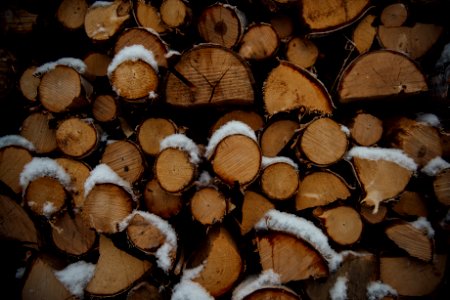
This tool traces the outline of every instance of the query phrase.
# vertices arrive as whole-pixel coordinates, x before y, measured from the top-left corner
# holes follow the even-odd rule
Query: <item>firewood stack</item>
[[[449,288],[448,259],[450,244],[450,115],[448,110],[450,74],[450,51],[447,1],[248,0],[244,1],[130,0],[99,1],[83,0],[26,0],[1,3],[0,94],[1,108],[0,165],[0,237],[4,251],[1,260],[4,299],[79,299],[85,298],[151,299],[403,299],[408,296],[443,300]]]

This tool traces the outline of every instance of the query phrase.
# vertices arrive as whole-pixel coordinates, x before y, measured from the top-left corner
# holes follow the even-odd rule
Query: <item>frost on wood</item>
[[[414,160],[405,154],[402,150],[398,149],[384,148],[366,147],[354,146],[347,154],[347,159],[351,159],[352,157],[356,157],[369,160],[383,160],[392,162],[397,164],[413,172],[417,170],[417,165]]]
[[[116,173],[106,164],[99,164],[91,171],[89,176],[86,180],[84,184],[84,196],[86,197],[94,187],[95,185],[109,183],[117,185],[121,187],[132,196],[136,202],[136,199],[132,189],[130,183],[126,181],[122,178]]]
[[[349,128],[343,125],[340,125],[340,127],[341,131],[345,133],[347,137],[349,137],[351,133]]]
[[[271,286],[280,285],[281,283],[280,275],[276,273],[271,269],[269,269],[264,271],[259,275],[250,276],[249,278],[245,279],[242,283],[237,286],[233,292],[232,296],[232,300],[242,300],[249,295],[258,290],[266,287]]]
[[[20,184],[22,188],[23,192],[25,192],[30,182],[31,182],[38,178],[43,177],[51,177],[59,181],[67,190],[71,190],[71,178],[69,174],[54,160],[50,158],[38,158],[34,157],[28,164],[26,164],[20,175]]]
[[[51,218],[49,217],[58,210],[54,205],[52,202],[46,201],[43,206],[43,213],[47,218]]]
[[[39,77],[61,65],[67,66],[72,68],[81,74],[85,73],[85,72],[87,68],[86,64],[81,60],[76,58],[66,57],[57,60],[53,62],[49,62],[44,64],[37,68],[33,74],[34,76]]]
[[[5,135],[0,138],[0,149],[11,146],[16,146],[24,148],[30,151],[35,151],[35,148],[33,144],[25,138],[19,135]]]
[[[186,152],[189,154],[190,162],[197,165],[200,161],[200,151],[197,145],[189,138],[183,134],[173,134],[166,137],[161,141],[160,146],[160,151],[169,148],[175,148]]]
[[[336,281],[333,287],[329,290],[330,298],[332,300],[346,300],[347,298],[347,286],[348,278],[344,276],[339,276],[336,280]]]
[[[157,261],[157,265],[163,270],[167,273],[171,268],[173,264],[174,260],[173,254],[177,252],[177,237],[175,231],[171,225],[167,221],[163,219],[158,216],[148,212],[140,211],[135,210],[126,218],[119,224],[119,231],[125,230],[128,226],[133,217],[137,214],[144,218],[148,222],[154,226],[165,236],[165,240],[163,245],[159,247],[155,254]]]
[[[372,282],[368,284],[367,289],[367,299],[370,300],[378,300],[382,299],[386,296],[390,295],[395,296],[397,296],[397,291],[389,285],[381,282],[379,281],[375,281],[377,282]]]
[[[214,299],[204,287],[198,283],[191,280],[195,279],[200,274],[203,269],[206,262],[204,261],[203,263],[196,267],[192,269],[184,269],[182,277],[179,283],[174,287],[172,295],[171,300],[189,300],[193,299],[204,300],[212,300]]]
[[[257,141],[255,133],[248,125],[242,122],[238,121],[229,121],[218,129],[214,133],[209,140],[209,142],[206,148],[205,157],[210,158],[214,152],[217,145],[225,138],[232,135],[243,135],[248,137],[256,141]]]
[[[261,218],[255,226],[255,231],[266,230],[272,230],[284,232],[291,234],[307,242],[317,250],[324,258],[326,260],[331,271],[335,271],[339,266],[343,259],[343,255],[338,253],[330,247],[327,236],[310,221],[292,214],[282,212],[272,209],[267,212],[264,217]]]
[[[429,161],[421,170],[421,172],[429,176],[435,176],[443,170],[446,169],[450,168],[450,164],[439,156],[437,156]]]
[[[131,46],[127,46],[120,50],[114,57],[112,61],[109,65],[107,69],[107,73],[109,78],[113,75],[112,74],[119,65],[126,61],[131,61],[135,62],[141,60],[148,64],[158,73],[158,66],[153,53],[145,48],[141,45],[133,45]]]
[[[107,7],[113,4],[112,0],[111,2],[107,1],[95,1],[90,7],[91,9],[101,7]]]
[[[410,223],[413,227],[422,231],[424,231],[429,238],[433,238],[435,233],[435,232],[430,223],[425,217],[420,217],[415,221]]]
[[[83,300],[84,292],[85,288],[92,278],[94,274],[95,268],[94,264],[83,261],[79,261],[69,265],[65,268],[59,271],[55,271],[54,273],[57,279],[74,295]]]
[[[173,56],[181,56],[181,53],[178,51],[174,50],[170,50],[165,54],[165,58],[171,58]]]
[[[419,122],[435,127],[440,129],[441,125],[439,118],[434,114],[430,113],[418,113],[417,116],[416,121]]]
[[[207,171],[203,171],[195,182],[194,184],[198,186],[198,187],[202,187],[213,186],[212,183],[213,179],[210,174]]]
[[[291,159],[287,157],[280,156],[276,157],[267,157],[263,156],[262,158],[262,162],[261,164],[263,169],[273,164],[278,163],[285,163],[290,165],[297,170],[298,170],[298,165]]]

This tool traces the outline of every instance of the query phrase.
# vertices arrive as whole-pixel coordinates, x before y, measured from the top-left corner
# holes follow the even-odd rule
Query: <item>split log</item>
[[[216,3],[208,7],[202,11],[197,24],[197,30],[204,41],[221,45],[227,48],[231,48],[237,44],[241,39],[247,24],[246,23],[245,15],[236,7],[220,3]]]
[[[215,45],[199,45],[184,53],[172,71],[168,76],[165,88],[165,96],[168,103],[173,105],[185,107],[210,104],[214,105],[239,104],[252,104],[254,100],[253,81],[253,77],[246,62],[238,55],[229,49]]]
[[[129,141],[119,140],[120,141],[115,141],[107,145],[101,158],[101,162],[106,164],[115,172],[124,179],[131,183],[137,182],[142,176],[144,172],[145,168],[145,162],[143,158],[140,150],[138,146],[133,143]]]
[[[432,263],[427,263],[406,257],[380,257],[380,277],[381,281],[391,286],[402,296],[426,296],[434,291],[443,279],[445,273],[447,257],[446,255],[434,255]]]
[[[156,179],[154,179],[147,182],[144,192],[144,202],[146,207],[149,212],[159,216],[162,218],[167,219],[177,215],[181,211],[183,204],[183,202],[180,195],[173,194],[166,191],[162,188]]]
[[[353,32],[352,40],[356,48],[360,54],[367,52],[371,47],[376,36],[377,30],[373,25],[375,19],[375,15],[369,14],[363,18],[356,27]]]
[[[265,128],[260,138],[261,151],[263,156],[269,157],[273,157],[278,155],[292,139],[296,132],[299,127],[299,123],[295,121],[289,120],[278,120],[265,127]]]
[[[271,20],[270,18],[270,23],[272,27],[276,32],[280,40],[283,41],[290,38],[292,35],[294,31],[294,23],[292,18],[286,14],[281,13],[279,14],[272,15]]]
[[[311,74],[307,71],[283,60],[279,65],[270,72],[264,83],[263,97],[265,108],[268,114],[271,115],[284,111],[291,111],[300,108],[304,108],[308,111],[313,112],[318,112],[322,114],[331,114],[333,110],[333,106],[330,96],[324,86]]]
[[[380,20],[383,25],[387,27],[399,27],[403,25],[406,21],[408,17],[408,11],[406,6],[402,3],[394,3],[385,7],[382,11],[380,16]]]
[[[427,217],[428,213],[427,205],[426,200],[420,193],[416,192],[408,191],[404,191],[400,196],[398,201],[393,205],[392,210],[402,216],[406,216]]]
[[[264,167],[261,172],[260,179],[260,184],[262,192],[269,198],[273,200],[280,201],[288,200],[296,194],[299,184],[299,176],[297,168],[289,163],[283,162],[277,162]]]
[[[304,131],[298,143],[298,148],[305,157],[314,164],[321,165],[328,165],[336,162],[344,156],[348,146],[348,138],[346,134],[342,129],[342,125],[340,125],[330,118],[320,118],[309,124]]]
[[[255,192],[251,191],[246,191],[244,194],[244,198],[241,211],[242,211],[242,219],[239,224],[240,226],[241,234],[244,235],[251,231],[257,222],[270,210],[276,208],[268,199],[261,195]]]
[[[446,206],[450,206],[450,196],[449,187],[450,169],[446,169],[442,171],[436,176],[436,177],[433,182],[433,187],[436,198],[439,202]]]
[[[195,192],[191,199],[190,203],[190,207],[191,213],[193,218],[199,222],[204,225],[211,225],[217,222],[221,222],[225,215],[226,214],[227,204],[225,197],[220,191],[213,187],[204,187]]]
[[[97,52],[90,52],[83,60],[86,65],[86,69],[85,76],[88,78],[95,79],[95,77],[103,77],[107,75],[107,70],[108,66],[111,62],[111,57],[105,54]]]
[[[135,286],[128,292],[126,300],[149,300],[147,299],[156,300],[163,300],[163,298],[159,290],[156,286],[144,281]]]
[[[279,46],[279,39],[276,32],[270,24],[261,23],[257,24],[254,24],[249,27],[242,38],[238,52],[241,56],[248,60],[261,60],[269,58],[274,56]]]
[[[166,33],[168,29],[162,21],[161,18],[160,13],[156,7],[150,3],[147,3],[144,1],[139,0],[134,2],[134,13],[136,21],[142,28],[150,28],[159,34]]]
[[[163,189],[171,193],[177,193],[186,190],[193,182],[196,176],[197,169],[196,165],[191,162],[189,155],[186,151],[174,148],[166,148],[160,152],[155,161],[154,170],[155,177]]]
[[[31,66],[26,69],[22,74],[19,81],[19,87],[22,94],[27,100],[34,102],[37,100],[38,93],[38,89],[40,82],[40,78],[33,75],[37,68],[36,66]]]
[[[163,0],[160,7],[160,13],[162,21],[170,28],[179,28],[188,24],[192,16],[192,12],[190,8],[187,3],[182,0]]]
[[[139,126],[137,130],[137,141],[141,148],[144,153],[151,156],[156,156],[160,151],[160,144],[163,139],[177,132],[177,127],[171,120],[162,118],[149,118],[142,122]]]
[[[386,218],[388,211],[388,210],[385,205],[380,205],[377,212],[375,213],[373,212],[373,208],[369,207],[365,205],[362,205],[360,209],[360,214],[364,221],[365,221],[370,224],[378,224],[384,221]]]
[[[99,135],[95,126],[91,120],[81,119],[72,117],[64,120],[60,122],[56,130],[56,141],[59,149],[66,155],[77,158],[85,157],[91,154],[97,147],[99,143]]]
[[[55,160],[67,173],[70,177],[71,181],[71,188],[70,193],[72,197],[72,204],[74,208],[82,208],[85,199],[84,194],[84,184],[90,173],[90,167],[84,162],[68,158],[56,158]]]
[[[24,193],[23,199],[32,212],[40,216],[45,216],[49,218],[60,211],[66,203],[67,194],[65,189],[58,179],[51,177],[44,176],[33,180],[28,185]]]
[[[244,298],[246,300],[267,300],[271,299],[284,300],[297,300],[301,299],[296,293],[289,289],[285,287],[279,286],[281,287],[275,286],[271,287],[265,287],[253,292]]]
[[[89,294],[95,296],[114,296],[119,294],[129,288],[136,281],[142,277],[145,273],[151,269],[152,265],[149,261],[139,259],[117,248],[110,239],[102,235],[100,237],[99,249],[100,255],[95,270],[94,276],[87,286],[85,291]]]
[[[319,54],[319,50],[315,44],[309,39],[304,38],[300,37],[294,37],[289,40],[286,46],[285,54],[288,61],[302,68],[308,68],[312,67],[315,63],[317,59]]]
[[[407,56],[397,52],[386,50],[380,50],[366,53],[360,56],[350,63],[344,71],[339,81],[338,88],[339,99],[341,103],[348,103],[360,100],[378,99],[383,97],[406,96],[427,91],[428,87],[424,76],[415,63]]]
[[[350,191],[343,179],[330,172],[313,172],[304,177],[300,182],[296,199],[296,209],[301,210],[313,207],[321,206],[325,206],[339,199],[346,200],[350,195]]]
[[[115,0],[114,2],[104,3],[90,6],[86,13],[84,23],[85,31],[88,37],[94,41],[103,41],[108,40],[116,34],[120,30],[126,20],[127,21],[130,17],[131,4],[129,1],[119,0]]]
[[[365,113],[358,113],[353,119],[350,128],[350,133],[353,140],[358,144],[362,146],[370,146],[376,144],[381,138],[383,134],[383,124],[381,120],[375,116],[371,114]]]
[[[151,223],[147,221],[144,217],[138,214],[135,214],[130,221],[127,227],[126,231],[128,239],[134,247],[145,253],[150,254],[155,252],[158,248],[164,244],[166,238],[164,234],[155,226]],[[175,256],[176,252],[171,255]]]
[[[85,16],[87,12],[88,8],[88,3],[84,0],[63,0],[60,4],[57,10],[56,15],[57,20],[66,28],[71,30],[75,30],[81,28],[84,24],[85,20]]]
[[[22,123],[21,127],[20,134],[32,143],[35,147],[36,153],[41,154],[45,154],[50,153],[56,150],[58,146],[56,136],[56,129],[54,124],[53,126],[54,120],[52,114],[44,111],[30,114]]]
[[[94,100],[92,104],[92,114],[95,119],[100,122],[110,122],[116,120],[119,114],[119,108],[118,104],[113,96],[109,95],[98,95]]]
[[[212,127],[210,131],[211,135],[213,133],[222,126],[229,122],[233,120],[242,122],[246,124],[255,131],[260,130],[263,126],[264,122],[261,116],[257,113],[253,111],[233,110],[227,113],[226,113],[217,120]]]
[[[19,181],[21,173],[25,165],[29,163],[32,159],[31,153],[26,149],[20,147],[10,146],[11,147],[0,148],[0,180],[10,188],[13,192],[17,194],[21,192],[22,188]]]

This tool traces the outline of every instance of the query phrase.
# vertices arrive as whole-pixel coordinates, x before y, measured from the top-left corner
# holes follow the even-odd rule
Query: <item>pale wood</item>
[[[190,206],[191,213],[193,218],[199,222],[204,225],[211,225],[217,222],[221,222],[225,215],[227,207],[227,203],[224,195],[214,187],[205,187],[195,192],[191,199]]]
[[[129,241],[138,249],[146,253],[154,253],[165,241],[165,235],[154,225],[146,220],[145,218],[138,214],[133,216],[128,225],[126,231]],[[177,254],[172,251],[171,256],[175,256]]]
[[[296,209],[301,210],[313,207],[324,206],[340,199],[343,200],[347,199],[350,195],[350,191],[343,179],[332,173],[320,171],[311,173],[306,176],[301,180],[296,197]]]
[[[433,182],[433,186],[434,194],[436,195],[436,199],[441,203],[446,206],[450,206],[450,187],[449,189],[450,181],[450,169],[446,169],[442,171],[436,176],[436,177]]]
[[[244,194],[244,198],[241,211],[242,211],[242,219],[240,223],[239,222],[241,234],[244,235],[251,231],[258,221],[270,210],[275,208],[274,204],[271,203],[268,199],[261,195],[253,191],[246,191]]]
[[[192,183],[196,174],[196,166],[190,161],[189,154],[183,150],[172,148],[167,148],[160,152],[156,159],[154,166],[154,171],[155,177],[158,181],[161,187],[165,190],[172,193],[181,192],[187,189]]]
[[[124,291],[151,269],[152,265],[148,260],[141,260],[117,248],[110,239],[102,235],[100,237],[99,250],[100,254],[95,271],[94,276],[87,286],[86,288],[86,292],[92,295],[101,296],[114,296]]]
[[[131,2],[124,0],[116,0],[110,4],[112,5],[105,6],[89,7],[86,13],[84,23],[85,32],[89,38],[95,41],[104,41],[108,40],[116,34],[120,30],[124,23],[126,21],[130,18]]]
[[[324,114],[331,114],[333,110],[330,96],[322,83],[317,80],[312,74],[305,70],[300,68],[289,62],[281,61],[280,64],[271,71],[264,83],[264,88],[263,97],[265,108],[268,114],[271,115],[284,111],[289,111],[304,107],[307,111],[318,112]]]
[[[294,22],[292,18],[290,16],[280,13],[281,14],[276,14],[271,16],[270,23],[276,32],[280,40],[282,41],[289,38],[293,33],[294,31]]]
[[[92,122],[90,121],[77,118],[68,118],[59,123],[56,132],[56,141],[59,149],[65,154],[72,157],[81,158],[85,157],[92,153],[96,148],[99,142],[99,135],[96,128]]]
[[[348,146],[348,138],[345,133],[341,128],[341,125],[329,118],[320,118],[309,124],[303,133],[300,140],[299,139],[298,147],[309,161],[315,164],[322,165],[326,165],[334,163],[341,159],[344,155]]]
[[[20,78],[19,83],[20,90],[23,96],[28,100],[33,102],[37,100],[38,90],[38,89],[40,82],[40,78],[33,75],[35,71],[38,68],[35,66],[31,66],[26,69],[22,74]]]
[[[261,156],[260,149],[257,143],[249,137],[242,135],[232,135],[225,138],[217,145],[214,153],[211,159],[214,173],[223,181],[232,187],[236,182],[243,186],[247,185],[254,181],[259,174],[261,163]]]
[[[103,154],[101,158],[101,162],[106,164],[121,177],[131,183],[138,181],[142,176],[145,169],[145,162],[142,156],[140,149],[133,143],[129,141],[121,140],[107,145]]]
[[[141,148],[144,153],[148,155],[155,156],[160,152],[160,143],[164,138],[177,132],[177,127],[171,120],[163,118],[148,118],[140,124],[137,130],[137,141]]]
[[[56,129],[51,124],[54,118],[53,118],[52,114],[44,111],[30,114],[22,123],[20,133],[20,135],[24,137],[32,143],[35,147],[36,153],[41,154],[46,154],[52,152],[57,149],[56,133]]]
[[[332,240],[341,245],[351,245],[357,242],[361,237],[363,229],[363,224],[359,214],[356,210],[349,206],[337,206],[339,207],[324,210],[320,209],[320,212],[316,214],[323,224],[324,224],[327,234]]]
[[[184,53],[175,67],[177,74],[171,72],[168,76],[165,88],[165,96],[168,103],[173,105],[187,107],[202,105],[253,104],[254,98],[253,84],[254,80],[252,74],[247,65],[239,55],[229,49],[216,45],[199,45]]]
[[[262,23],[251,25],[246,31],[242,38],[238,52],[243,58],[250,60],[260,60],[267,59],[274,56],[279,46],[279,40],[278,36],[276,32],[270,24]]]
[[[356,48],[360,54],[362,54],[370,50],[374,40],[377,33],[377,29],[373,25],[376,15],[368,14],[360,21],[356,27],[353,32],[352,40]]]
[[[273,269],[275,273],[279,274],[281,283],[286,283],[290,281],[304,280],[311,277],[315,278],[319,278],[328,276],[328,269],[324,259],[320,256],[316,250],[304,242],[290,235],[284,233],[276,232],[257,237],[257,246],[261,265],[263,270]]]
[[[82,213],[82,217],[85,223],[100,233],[114,233],[118,232],[118,224],[132,212],[133,206],[133,201],[130,194],[129,194],[122,188],[113,184],[98,184],[88,194],[84,202]]]
[[[271,164],[263,169],[260,176],[260,183],[262,192],[269,198],[278,201],[282,201],[287,200],[291,198],[296,194],[299,184],[299,175],[298,170],[291,165],[286,163],[281,162],[279,163]]]
[[[428,217],[428,210],[425,197],[421,194],[417,192],[409,191],[405,190],[399,197],[399,200],[393,205],[392,210],[399,214],[403,216],[407,216]]]
[[[260,138],[261,151],[263,156],[269,157],[273,157],[278,155],[292,139],[296,131],[300,126],[298,122],[291,120],[277,120],[269,125],[265,127],[265,128]]]
[[[92,104],[92,112],[93,116],[97,121],[102,122],[109,122],[113,121],[118,117],[119,111],[118,103],[116,101],[113,96],[109,95],[98,95],[94,100]]]
[[[373,212],[373,208],[365,205],[362,205],[360,211],[361,216],[363,220],[370,224],[377,224],[383,222],[386,218],[388,211],[388,210],[385,205],[380,205],[377,212],[375,213]]]
[[[177,28],[187,24],[190,20],[192,13],[190,8],[187,3],[182,0],[163,0],[160,7],[160,13],[162,21],[171,28]]]
[[[150,28],[156,32],[160,34],[167,32],[168,29],[166,25],[162,22],[160,14],[158,10],[155,6],[150,3],[146,3],[145,1],[136,1],[134,8],[136,21],[141,27],[146,28]]]
[[[39,177],[29,183],[24,194],[23,198],[26,204],[35,215],[51,217],[58,213],[63,207],[65,203],[67,196],[66,191],[64,187],[57,179],[50,177]],[[49,202],[54,207],[54,211],[50,213],[44,212],[44,208],[47,203],[48,206]]]
[[[243,268],[243,262],[238,247],[229,232],[223,227],[216,227],[211,230],[208,233],[204,247],[195,253],[195,257],[191,260],[194,267],[200,264],[205,264],[198,276],[191,280],[198,283],[204,287],[213,297],[218,297],[224,294],[231,289],[236,282]]]
[[[444,277],[446,268],[447,255],[435,255],[431,263],[422,262],[416,259],[405,257],[380,257],[380,277],[381,281],[391,286],[402,296],[425,296],[433,292],[438,286]]]
[[[286,46],[286,50],[285,51],[286,57],[289,62],[293,63],[302,68],[308,68],[312,67],[315,63],[317,59],[319,54],[319,50],[315,44],[309,39],[304,38],[296,36],[290,39]]]
[[[81,214],[77,213],[72,217],[67,211],[63,215],[57,218],[52,226],[51,235],[52,241],[56,248],[66,254],[74,256],[81,256],[86,254],[91,250],[92,250],[96,241],[96,233],[89,228],[82,220]]]
[[[228,112],[223,115],[215,122],[210,131],[210,134],[214,133],[218,129],[230,121],[234,120],[236,121],[240,121],[246,124],[255,131],[256,131],[263,127],[264,122],[262,117],[257,113],[253,111],[235,110],[231,110],[233,111]]]
[[[88,3],[84,0],[63,0],[60,4],[57,10],[56,15],[57,20],[67,29],[74,30],[80,28],[84,25],[85,17],[88,7]]]
[[[10,188],[13,192],[17,194],[21,192],[22,188],[19,181],[20,175],[25,165],[30,162],[33,158],[29,151],[23,148],[17,147],[6,147],[0,149],[0,180]]]
[[[360,56],[350,63],[341,76],[338,86],[339,99],[341,103],[349,103],[354,101],[375,99],[383,97],[405,96],[425,92],[428,88],[425,77],[414,62],[409,57],[404,54],[387,50],[379,50],[366,53]]]
[[[176,194],[170,193],[164,190],[160,185],[156,179],[151,179],[153,180],[148,181],[145,187],[143,195],[144,202],[146,207],[149,212],[157,215],[165,219],[167,219],[178,214],[182,210],[183,202],[181,196]]]
[[[403,25],[406,21],[408,17],[408,13],[407,8],[403,3],[394,3],[385,7],[382,11],[380,16],[380,20],[383,25],[387,27],[398,27]]]
[[[135,286],[128,292],[126,300],[163,300],[163,298],[157,287],[145,281],[143,281]]]
[[[86,180],[90,174],[90,167],[84,162],[68,158],[56,158],[55,160],[67,173],[71,179],[71,185],[72,189],[70,191],[72,198],[72,205],[76,208],[82,208],[85,198],[84,197],[84,184]]]
[[[376,144],[381,138],[383,134],[383,124],[381,120],[375,116],[371,114],[365,113],[358,113],[353,119],[350,128],[350,133],[353,140],[358,144],[362,146],[370,146]]]
[[[103,53],[97,52],[90,52],[83,60],[86,65],[86,70],[85,74],[87,78],[88,77],[95,79],[95,77],[102,77],[107,75],[107,69],[109,64],[111,63],[112,59],[109,55]]]

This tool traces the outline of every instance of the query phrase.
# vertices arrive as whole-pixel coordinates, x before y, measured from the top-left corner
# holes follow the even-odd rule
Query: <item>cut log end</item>
[[[188,153],[178,149],[172,148],[167,148],[160,152],[155,162],[154,168],[155,176],[162,188],[167,191],[173,193],[181,192],[189,187],[192,183],[195,177],[196,171],[196,166],[190,161]]]
[[[261,176],[261,188],[264,193],[270,198],[274,200],[281,201],[289,199],[294,196],[297,190],[299,183],[299,175],[297,170],[292,166],[286,163],[275,163],[263,169]]]
[[[28,207],[36,214],[42,216],[50,217],[54,215],[60,211],[65,204],[67,196],[65,189],[61,183],[57,180],[53,178],[49,177],[41,177],[30,182],[26,190],[24,195],[24,199]]]
[[[279,39],[276,32],[270,24],[256,24],[248,28],[242,39],[238,53],[246,59],[253,60],[261,60],[266,59],[274,55],[279,45]]]
[[[60,123],[56,131],[56,141],[59,149],[66,155],[80,158],[88,155],[94,151],[99,141],[97,131],[93,124],[91,124],[87,121],[77,118],[69,118]]]
[[[182,208],[183,202],[181,196],[165,191],[160,185],[156,179],[153,179],[148,182],[145,187],[144,194],[144,201],[148,211],[161,217],[167,219],[178,214]]]
[[[19,83],[20,92],[21,91],[23,96],[28,100],[33,102],[37,100],[38,93],[38,89],[40,82],[40,78],[36,77],[33,75],[37,67],[33,66],[28,68],[22,73]]]
[[[241,234],[244,235],[251,231],[256,223],[264,216],[267,212],[275,207],[268,199],[261,195],[255,192],[251,191],[246,191],[244,195],[244,199],[242,207],[242,219],[240,223]]]
[[[52,152],[57,149],[56,130],[51,124],[54,117],[51,114],[44,111],[45,112],[38,112],[30,114],[22,123],[20,134],[31,142],[32,142],[35,147],[36,153],[42,154],[46,154]]]
[[[260,141],[262,155],[268,157],[273,157],[278,155],[293,138],[297,129],[299,128],[299,123],[295,121],[289,120],[278,120],[267,126],[264,130],[261,136]]]
[[[365,113],[358,113],[354,119],[350,129],[350,133],[353,140],[358,144],[364,146],[370,146],[377,143],[381,139],[383,132],[383,125],[381,120],[373,115]]]
[[[22,188],[19,181],[20,175],[25,165],[31,161],[33,157],[29,151],[25,149],[17,147],[7,147],[0,149],[0,180],[10,188],[13,192],[17,194],[21,192]]]
[[[224,195],[214,188],[210,187],[206,187],[199,190],[195,193],[191,200],[190,205],[191,211],[193,218],[199,222],[204,225],[211,225],[222,220],[226,213],[227,204]]]
[[[174,123],[168,119],[158,118],[149,118],[142,123],[139,127],[137,133],[137,140],[142,149],[144,153],[148,155],[155,156],[160,152],[160,144],[163,139],[168,136],[176,133],[177,129]]]

